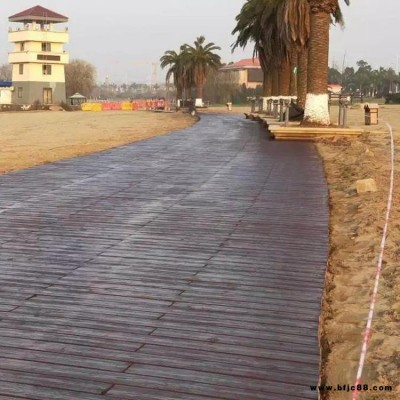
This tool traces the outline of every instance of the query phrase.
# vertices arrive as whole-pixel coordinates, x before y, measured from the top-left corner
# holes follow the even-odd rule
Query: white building
[[[68,29],[57,30],[54,25],[68,22],[68,18],[40,6],[37,6],[9,17],[9,22],[22,24],[9,29],[9,42],[14,43],[14,49],[9,55],[9,62],[12,66],[12,78],[14,89],[12,100],[14,104],[31,104],[37,101],[44,104],[58,103],[66,100],[65,79],[65,66],[69,61],[69,56],[64,50],[64,44],[68,43],[69,38]]]

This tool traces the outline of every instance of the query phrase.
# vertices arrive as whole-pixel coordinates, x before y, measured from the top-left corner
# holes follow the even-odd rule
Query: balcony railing
[[[41,32],[63,33],[68,32],[68,27],[67,27],[63,30],[56,30],[45,27],[44,28],[39,25],[38,25],[34,27],[30,26],[16,27],[9,27],[9,33],[14,32],[28,31]]]
[[[66,43],[68,43],[69,39],[69,35],[68,30],[60,31],[51,30],[31,29],[25,29],[22,28],[18,29],[10,29],[8,36],[9,42],[27,42],[31,41],[36,42]]]

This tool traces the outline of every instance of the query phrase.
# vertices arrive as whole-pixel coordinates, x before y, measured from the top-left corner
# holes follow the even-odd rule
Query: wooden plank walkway
[[[201,122],[188,130],[89,156],[55,163],[0,177],[0,399],[84,400],[159,400],[284,400],[317,399],[308,386],[317,384],[319,367],[318,322],[328,247],[327,192],[321,163],[311,144],[270,142],[261,128],[237,116],[204,116]]]

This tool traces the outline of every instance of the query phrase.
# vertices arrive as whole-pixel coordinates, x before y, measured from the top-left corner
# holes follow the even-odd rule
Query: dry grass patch
[[[197,121],[187,114],[177,113],[125,112],[114,111],[97,113],[87,112],[48,112],[0,113],[1,132],[0,137],[0,172],[2,173],[68,158],[79,156],[154,137],[185,128]]]

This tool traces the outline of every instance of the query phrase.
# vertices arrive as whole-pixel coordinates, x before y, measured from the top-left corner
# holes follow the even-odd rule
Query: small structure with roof
[[[75,94],[69,97],[68,99],[68,103],[72,106],[79,106],[87,102],[87,97],[84,96],[79,93],[75,93]]]
[[[239,62],[228,64],[222,67],[219,71],[219,76],[221,80],[226,83],[231,83],[241,85],[245,85],[249,89],[254,89],[263,84],[263,74],[259,59],[250,59],[252,58],[240,60]]]
[[[12,79],[15,89],[13,93],[13,104],[31,104],[37,101],[44,104],[55,104],[66,100],[65,81],[65,66],[69,61],[69,56],[64,50],[64,46],[69,40],[68,27],[60,30],[55,29],[55,24],[64,24],[68,22],[68,18],[55,12],[40,6],[36,6],[9,17],[9,22],[23,24],[9,28],[9,42],[14,44],[14,49],[9,55],[9,63],[13,65]]]

